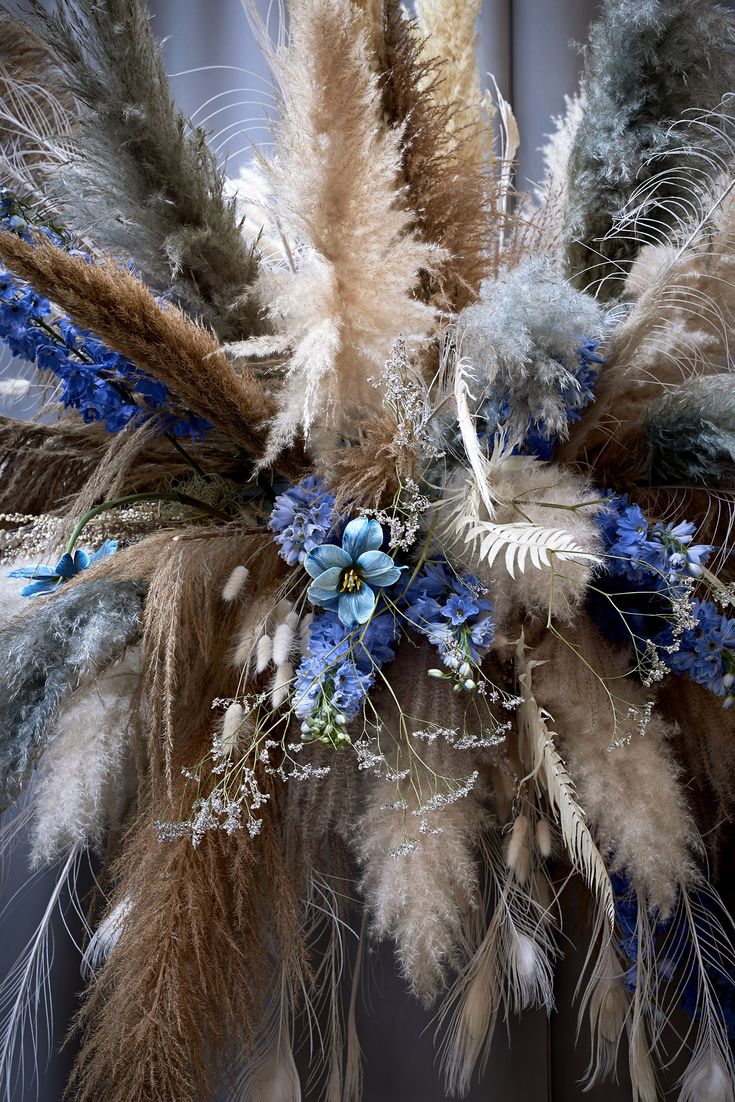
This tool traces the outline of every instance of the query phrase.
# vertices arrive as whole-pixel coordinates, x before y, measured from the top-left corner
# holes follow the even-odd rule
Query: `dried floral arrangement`
[[[227,180],[201,132],[177,111],[142,0],[35,0],[24,24],[4,16],[0,38],[0,338],[38,371],[47,414],[34,424],[0,418],[3,624],[0,630],[0,788],[7,846],[29,833],[33,866],[55,865],[59,875],[46,914],[0,994],[0,1064],[6,1094],[22,1071],[22,1039],[46,997],[48,920],[88,849],[99,855],[99,890],[86,906],[80,1046],[68,1093],[79,1102],[200,1102],[221,1088],[238,1101],[301,1099],[294,1049],[309,1034],[312,1096],[357,1101],[362,1089],[355,1007],[367,939],[390,939],[408,986],[438,1017],[438,1044],[448,1093],[461,1096],[486,1063],[496,1021],[533,1004],[551,1008],[565,884],[575,876],[588,898],[588,953],[578,1012],[591,1037],[590,1084],[612,1074],[627,1052],[635,1102],[659,1098],[659,1068],[681,1060],[680,1102],[732,1102],[735,1081],[732,923],[716,885],[735,803],[735,572],[731,557],[735,485],[735,414],[729,349],[735,329],[734,21],[711,0],[606,0],[587,52],[583,86],[548,141],[546,181],[531,195],[512,187],[519,133],[509,104],[484,92],[474,57],[479,0],[417,0],[412,15],[396,0],[293,0],[273,36],[246,0],[246,15],[274,75],[273,143],[238,180]],[[352,930],[361,944],[353,977],[343,982],[344,945]]]

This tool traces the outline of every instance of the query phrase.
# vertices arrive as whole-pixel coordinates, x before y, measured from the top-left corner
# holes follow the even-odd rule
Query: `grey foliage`
[[[592,297],[573,288],[546,259],[527,260],[494,281],[484,284],[480,301],[460,312],[457,328],[458,354],[469,363],[477,414],[491,422],[491,411],[495,409],[497,421],[505,421],[511,441],[522,442],[531,421],[542,423],[549,437],[567,437],[567,410],[574,408],[581,394],[578,376],[580,370],[579,351],[582,340],[602,338],[605,327],[605,314]]]
[[[104,669],[124,652],[125,648],[138,638],[146,586],[144,582],[100,580],[62,588],[57,596],[34,607],[0,631],[0,810],[4,810],[21,792],[40,754],[51,723],[63,699],[87,678]]]
[[[160,292],[171,292],[180,304],[212,325],[222,340],[241,340],[259,331],[259,309],[249,292],[258,270],[257,256],[243,238],[233,202],[223,195],[223,179],[201,129],[193,128],[175,105],[159,51],[149,26],[147,5],[141,0],[58,0],[49,15],[39,0],[33,0],[35,28],[56,52],[64,67],[69,88],[78,103],[79,115],[69,162],[50,183],[67,224],[126,261],[133,259],[143,279]]]
[[[658,484],[704,485],[713,488],[735,488],[735,382],[732,375],[722,374],[692,380],[665,393],[650,406],[644,426],[645,454],[645,475]]]
[[[671,126],[691,112],[713,111],[735,86],[735,25],[731,13],[709,0],[606,0],[602,19],[592,29],[584,79],[585,104],[568,165],[567,262],[578,286],[596,285],[603,298],[620,293],[626,267],[638,251],[638,242],[630,227],[605,237],[635,190],[647,186],[645,221],[647,229],[671,227],[692,199],[692,182],[718,170],[730,150],[713,117],[705,124]]]

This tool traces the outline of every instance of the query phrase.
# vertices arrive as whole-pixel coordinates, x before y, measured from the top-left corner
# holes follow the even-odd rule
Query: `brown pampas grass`
[[[483,147],[487,131],[481,116],[478,80],[476,101],[461,98],[468,93],[464,62],[442,64],[433,35],[423,47],[413,23],[405,16],[400,0],[386,0],[384,19],[384,74],[381,81],[384,113],[388,122],[401,135],[401,168],[406,187],[407,206],[415,220],[416,231],[422,239],[441,247],[446,257],[441,264],[421,278],[424,296],[442,309],[457,311],[476,298],[481,281],[490,271],[488,247],[491,225],[484,196],[488,184]],[[470,22],[474,28],[477,3],[460,3],[454,7],[471,9]],[[458,34],[461,38],[467,21],[463,18]]]
[[[251,455],[261,456],[265,439],[265,423],[275,410],[272,401],[249,372],[237,373],[219,348],[215,336],[171,305],[160,306],[151,292],[129,270],[111,262],[93,265],[56,248],[40,237],[32,246],[12,233],[0,233],[0,258],[11,270],[66,310],[76,323],[92,331],[116,350],[131,358],[137,366],[169,386],[179,400],[210,421]],[[293,473],[294,467],[284,458],[283,467]]]
[[[676,732],[656,711],[649,718],[647,706],[651,693],[632,677],[626,677],[632,663],[626,651],[614,651],[585,616],[578,617],[568,646],[549,631],[531,658],[545,664],[536,666],[534,676],[536,701],[554,717],[547,722],[559,734],[562,753],[591,828],[611,872],[623,871],[650,906],[665,915],[671,912],[679,887],[690,887],[700,878],[694,858],[701,845],[679,778],[679,772],[668,741]]]
[[[362,440],[354,447],[335,447],[324,452],[317,460],[317,470],[327,483],[337,489],[336,509],[349,503],[369,507],[377,507],[389,505],[399,488],[399,481],[414,475],[415,455],[408,447],[402,446],[399,440],[399,430],[394,418],[386,413],[370,419],[363,425]]]
[[[3,466],[3,477],[0,481],[0,511],[36,514],[70,510],[71,499],[78,497],[73,507],[79,513],[82,501],[169,489],[173,482],[191,474],[191,467],[166,438],[140,429],[126,430],[112,437],[98,424],[85,424],[74,414],[55,424],[39,424],[0,417],[0,462]],[[204,470],[216,470],[220,474],[237,476],[242,470],[235,447],[219,433],[211,432],[205,441],[190,444],[187,450]]]
[[[245,829],[232,836],[210,831],[195,849],[189,836],[160,842],[153,823],[177,813],[195,796],[191,786],[178,779],[174,802],[147,800],[127,837],[111,878],[117,886],[110,908],[125,900],[126,911],[118,943],[90,989],[80,1017],[84,1040],[68,1088],[77,1102],[197,1102],[213,1097],[218,1085],[230,1085],[230,1078],[262,1027],[269,982],[276,960],[290,973],[301,961],[296,904],[284,869],[271,812],[266,809],[260,834],[253,840]]]
[[[274,61],[282,101],[273,159],[263,160],[263,170],[270,186],[274,215],[286,238],[301,242],[301,252],[294,258],[295,272],[263,274],[264,297],[269,299],[276,338],[263,337],[235,347],[254,355],[288,352],[285,379],[276,418],[272,421],[268,457],[274,457],[303,427],[313,451],[319,451],[380,408],[383,368],[395,338],[402,333],[408,341],[422,339],[433,323],[433,311],[413,296],[421,270],[432,268],[439,258],[436,248],[421,241],[411,230],[411,214],[402,207],[399,185],[401,158],[398,135],[382,126],[380,94],[361,13],[347,0],[303,0],[291,5],[290,42]]]
[[[229,604],[222,599],[222,589],[236,566],[244,564],[251,570],[250,593],[262,595],[265,585],[272,592],[272,582],[278,583],[285,569],[267,532],[257,529],[192,530],[170,541],[159,558],[150,584],[144,619],[144,676],[151,759],[159,773],[162,769],[170,788],[174,757],[198,734],[206,716],[211,713],[213,671],[224,665],[238,681],[228,661],[228,651],[241,614],[241,606]]]

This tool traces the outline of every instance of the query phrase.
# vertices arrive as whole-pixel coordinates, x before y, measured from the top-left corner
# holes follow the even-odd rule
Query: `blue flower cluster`
[[[426,562],[410,585],[405,595],[406,607],[404,614],[412,627],[427,638],[438,650],[444,665],[461,679],[468,690],[475,687],[471,678],[472,664],[478,663],[489,648],[494,638],[494,626],[491,614],[491,602],[480,595],[484,590],[479,580],[470,574],[456,575],[442,557]]]
[[[605,546],[607,572],[633,582],[644,581],[660,589],[675,585],[685,575],[699,579],[702,575],[702,569],[712,551],[711,545],[695,545],[691,543],[695,530],[694,524],[686,521],[672,527],[659,522],[651,528],[639,505],[630,502],[626,495],[613,495],[598,518]]]
[[[718,916],[712,913],[715,903],[712,897],[705,893],[697,893],[697,907],[692,909],[696,924],[695,931],[702,949],[708,978],[715,992],[722,1020],[730,1040],[735,1040],[735,982],[721,951],[717,930]],[[658,919],[654,928],[654,935],[666,945],[666,958],[658,961],[658,975],[665,980],[672,980],[677,972],[683,972],[685,978],[680,990],[680,1004],[684,1012],[693,1020],[699,1017],[698,997],[700,978],[699,968],[688,964],[691,935],[685,923],[676,914],[664,920]],[[629,965],[624,980],[626,989],[633,994],[637,983],[638,959],[638,905],[636,896],[627,877],[614,873],[611,877],[614,894],[619,950]]]
[[[339,746],[350,742],[345,727],[357,714],[374,682],[376,673],[394,658],[399,629],[394,615],[384,606],[379,606],[367,626],[357,630],[351,630],[343,625],[334,611],[318,612],[309,628],[308,654],[302,659],[296,672],[293,700],[295,714],[303,720],[302,732],[305,737],[317,739],[327,744]]]
[[[672,653],[664,653],[664,659],[674,672],[687,675],[693,680],[717,695],[725,697],[724,706],[731,709],[735,704],[735,696],[731,691],[735,682],[735,620],[721,613],[712,601],[695,600],[693,614],[698,626],[684,630],[677,649]]]
[[[280,546],[279,555],[291,566],[301,563],[314,548],[326,542],[337,522],[334,509],[335,500],[317,477],[309,476],[277,497],[267,525],[275,534],[275,542]]]
[[[90,554],[82,549],[78,549],[73,556],[69,553],[65,553],[54,568],[45,566],[16,568],[8,574],[8,577],[30,579],[31,583],[21,589],[21,596],[32,596],[51,592],[61,583],[73,577],[117,550],[117,540],[106,540],[96,553]]]
[[[101,421],[109,432],[117,432],[133,420],[156,414],[161,429],[175,435],[201,439],[211,427],[207,421],[191,413],[175,413],[165,408],[170,405],[168,388],[136,368],[127,358],[108,348],[93,335],[75,325],[68,317],[57,317],[48,301],[9,273],[0,271],[0,337],[14,354],[53,374],[61,381],[60,399],[66,407],[76,409],[86,422]],[[12,192],[0,188],[0,225],[32,243],[35,234],[42,234],[56,246],[93,263],[91,255],[77,248],[63,230],[33,223]]]

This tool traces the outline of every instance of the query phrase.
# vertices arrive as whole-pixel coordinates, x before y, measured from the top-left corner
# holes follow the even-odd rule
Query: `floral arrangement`
[[[19,23],[3,15],[0,75],[0,339],[34,371],[44,404],[34,424],[0,416],[2,602],[0,641],[0,800],[9,817],[2,845],[29,837],[32,866],[57,870],[48,909],[0,997],[0,1067],[8,1095],[24,1067],[23,1035],[44,1012],[50,919],[90,850],[100,865],[80,963],[86,986],[68,1095],[82,1102],[199,1102],[223,1089],[238,1100],[302,1098],[297,1060],[308,1065],[313,1096],[357,1102],[362,1090],[355,1008],[371,940],[390,940],[407,986],[436,1015],[447,1094],[462,1096],[486,1065],[497,1020],[536,1005],[551,1009],[568,883],[584,895],[589,952],[577,999],[591,1042],[588,1084],[612,1075],[627,1055],[634,1100],[656,1102],[661,1071],[677,1061],[679,1102],[733,1102],[734,960],[726,876],[735,801],[735,576],[731,559],[735,488],[733,110],[735,22],[711,0],[606,0],[590,38],[583,85],[548,139],[545,180],[529,195],[512,184],[519,134],[509,103],[483,92],[474,57],[479,0],[417,0],[411,14],[396,0],[291,0],[288,27],[266,27],[249,1],[245,11],[274,76],[273,143],[238,180],[226,180],[201,132],[177,111],[142,0],[56,0]],[[359,946],[345,996],[345,942],[352,934]]]

